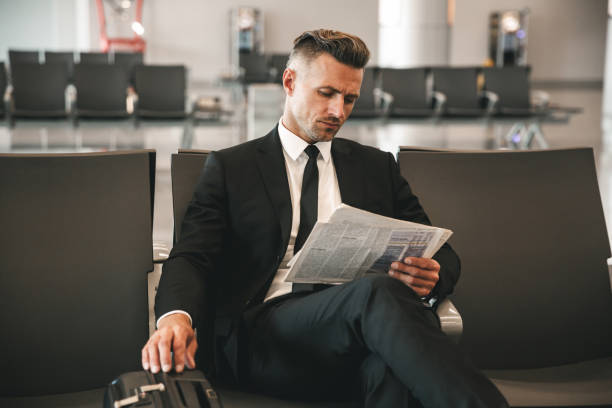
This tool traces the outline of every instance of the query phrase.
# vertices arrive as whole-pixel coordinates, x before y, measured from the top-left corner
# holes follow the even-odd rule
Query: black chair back
[[[138,106],[136,114],[141,117],[164,118],[180,118],[185,116],[186,80],[186,71],[185,66],[140,65],[136,67],[135,78],[135,89],[138,96]]]
[[[173,154],[171,159],[172,192],[174,224],[174,241],[176,242],[180,236],[182,221],[188,205],[192,198],[195,186],[198,179],[201,174],[208,155],[211,152],[207,150],[180,150],[178,154]]]
[[[483,69],[484,79],[484,88],[497,94],[499,99],[497,105],[501,114],[509,113],[513,110],[527,113],[531,110],[530,95],[529,72],[528,67],[495,67],[493,68],[487,68]]]
[[[286,68],[287,62],[290,54],[272,54],[268,56],[268,67],[273,70],[274,76],[271,78],[273,82],[282,83],[282,76]]]
[[[0,95],[4,95],[8,84],[7,78],[7,74],[5,64],[4,62],[0,62]],[[6,113],[4,100],[3,99],[0,103],[0,118],[5,116]]]
[[[14,65],[18,64],[27,63],[31,63],[36,64],[40,63],[40,58],[38,50],[8,50],[9,58],[9,63],[12,71]]]
[[[45,63],[61,63],[65,64],[68,68],[68,70],[70,81],[72,81],[74,77],[74,54],[72,51],[58,52],[45,51]]]
[[[135,70],[136,66],[142,65],[144,62],[143,53],[139,52],[115,52],[114,57],[114,64],[122,68],[126,73],[129,79],[132,84],[134,83]]]
[[[110,59],[110,54],[103,52],[81,52],[79,60],[80,64],[109,64],[111,60]]]
[[[75,392],[103,387],[123,372],[140,369],[140,350],[148,337],[147,272],[152,271],[152,167],[156,158],[153,151],[25,155],[19,154],[0,154],[0,222],[3,232],[0,236],[0,323],[3,329],[0,344],[2,368],[6,373],[0,383],[0,396],[27,396]]]
[[[442,93],[446,96],[446,101],[444,107],[444,113],[453,116],[477,116],[484,113],[478,88],[478,68],[472,68],[438,67],[440,68],[432,68],[433,80],[434,89]]]
[[[273,81],[273,79],[270,74],[270,68],[266,56],[262,54],[257,54],[241,53],[239,56],[239,64],[242,69],[244,69],[244,74],[243,81],[248,84],[253,83],[265,83]]]
[[[548,367],[612,356],[612,294],[606,259],[610,257],[610,248],[591,147],[566,150],[455,152],[399,151],[400,168],[434,224],[455,231],[450,241],[462,260],[462,275],[452,298],[465,322],[460,344],[480,368],[511,369]]]
[[[69,75],[67,65],[60,63],[47,63],[43,64],[33,63],[21,63],[13,66],[11,74],[12,78],[14,107],[16,116],[39,116],[44,117],[67,116],[65,92],[69,82]]]
[[[428,116],[433,113],[432,104],[427,85],[427,68],[421,68],[399,69],[387,68],[381,68],[381,85],[383,91],[392,95],[393,101],[391,108],[390,115],[395,117]]]
[[[350,117],[359,118],[376,117],[381,113],[374,94],[374,91],[377,86],[377,69],[372,67],[368,67],[364,69],[363,79],[360,92],[360,95],[355,104]]]
[[[77,115],[83,117],[118,117],[127,116],[126,101],[128,85],[128,77],[126,72],[120,67],[114,65],[94,64],[78,64],[75,68],[75,84],[77,92]]]

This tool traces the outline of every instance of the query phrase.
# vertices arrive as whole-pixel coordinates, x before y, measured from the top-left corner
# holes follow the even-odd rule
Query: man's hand
[[[195,368],[195,354],[197,347],[197,343],[194,332],[188,317],[183,314],[171,314],[160,320],[157,331],[153,334],[145,345],[142,350],[142,365],[145,370],[150,370],[154,373],[159,372],[160,366],[165,373],[172,369],[172,359],[171,350],[174,354],[174,365],[176,372],[182,372],[186,363],[189,368]]]
[[[389,272],[390,276],[401,281],[415,291],[418,296],[424,297],[429,295],[439,280],[439,276],[440,266],[438,262],[432,259],[413,257],[406,257],[403,262],[397,261],[392,263]]]

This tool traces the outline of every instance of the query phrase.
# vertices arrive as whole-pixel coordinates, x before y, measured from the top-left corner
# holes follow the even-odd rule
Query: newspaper
[[[343,204],[335,210],[327,223],[317,222],[299,253],[289,263],[290,268],[286,281],[300,283],[340,283],[352,281],[368,273],[387,272],[391,263],[409,256],[431,258],[449,238],[453,234],[450,230],[381,216]]]

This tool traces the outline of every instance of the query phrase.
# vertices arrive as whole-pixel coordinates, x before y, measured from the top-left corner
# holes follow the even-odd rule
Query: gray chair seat
[[[0,405],[4,408],[84,408],[101,408],[104,396],[105,388],[98,388],[93,390],[70,393],[52,395],[25,397],[0,397]]]

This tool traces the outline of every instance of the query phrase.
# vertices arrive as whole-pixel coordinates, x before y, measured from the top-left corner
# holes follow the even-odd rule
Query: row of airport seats
[[[500,117],[519,118],[550,115],[560,110],[572,113],[578,110],[569,108],[563,109],[551,105],[547,94],[540,91],[531,91],[529,77],[530,67],[425,67],[398,69],[390,68],[366,67],[360,96],[352,112],[353,118],[375,118],[379,117],[412,118],[442,117],[465,118]]]
[[[10,68],[12,70],[13,65],[25,63],[60,63],[65,64],[68,68],[69,76],[69,80],[73,81],[74,65],[78,63],[85,64],[114,64],[120,66],[127,72],[131,74],[135,66],[144,64],[144,58],[143,53],[137,52],[122,52],[118,51],[110,52],[82,52],[76,53],[72,51],[61,51],[19,50],[9,49],[8,53]]]
[[[243,53],[239,55],[240,67],[240,73],[239,80],[245,84],[262,83],[282,83],[282,75],[285,70],[289,54],[255,54]]]
[[[186,98],[186,68],[182,65],[171,66],[142,64],[142,54],[115,53],[112,58],[106,53],[82,53],[80,62],[75,64],[73,60],[68,58],[73,53],[46,53],[45,61],[38,60],[38,52],[10,51],[10,77],[7,73],[4,63],[0,62],[0,89],[4,96],[4,103],[0,112],[7,117],[12,127],[18,118],[70,118],[77,124],[79,119],[86,118],[124,119],[129,118],[142,119],[185,119],[189,113]]]
[[[452,297],[464,321],[459,347],[493,380],[513,406],[610,406],[612,402],[612,293],[606,259],[611,256],[592,148],[528,151],[448,151],[402,148],[398,154],[400,168],[435,224],[455,231],[450,241],[462,258],[462,276]],[[75,154],[0,154],[0,222],[2,226],[0,268],[0,324],[3,329],[0,345],[3,374],[0,383],[0,407],[100,407],[104,386],[122,372],[139,369],[140,349],[149,334],[147,311],[154,293],[147,294],[147,276],[165,256],[153,252],[152,234],[155,176],[155,154],[154,150]],[[209,152],[192,150],[173,153],[171,166],[175,237],[180,236],[181,220]],[[356,407],[356,403],[312,403],[279,400],[215,384],[225,407]],[[209,354],[211,346],[205,322],[197,322],[201,353]]]

